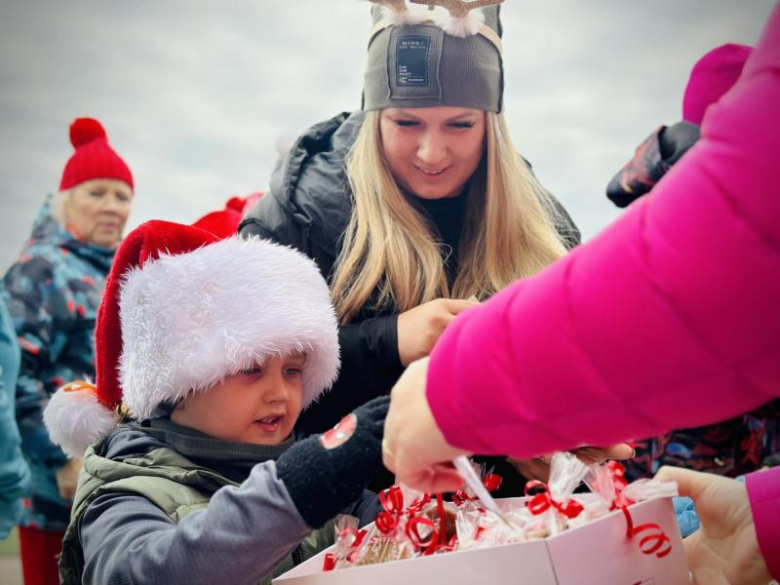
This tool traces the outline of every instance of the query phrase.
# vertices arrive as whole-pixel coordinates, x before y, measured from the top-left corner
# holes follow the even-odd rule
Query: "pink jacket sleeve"
[[[758,542],[769,571],[774,579],[780,579],[780,467],[748,474],[746,481]]]
[[[670,429],[704,425],[753,409],[780,395],[780,7],[775,7],[763,36],[736,86],[709,110],[702,128],[702,139],[647,197],[634,204],[619,220],[601,234],[537,276],[517,282],[482,305],[464,313],[448,329],[433,351],[429,370],[427,396],[434,415],[449,443],[479,453],[528,457],[585,444],[606,445],[627,439],[653,436]]]

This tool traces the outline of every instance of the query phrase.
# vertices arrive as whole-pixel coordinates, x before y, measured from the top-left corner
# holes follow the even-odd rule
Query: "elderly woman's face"
[[[430,108],[388,108],[382,111],[380,117],[380,127],[383,153],[393,175],[403,189],[423,199],[440,199],[459,195],[479,165],[484,151],[485,127],[485,112],[478,110],[442,106]]]
[[[122,236],[127,219],[131,210],[133,194],[129,186],[122,181],[98,179],[85,182],[75,187],[65,202],[64,211],[66,226],[76,237],[91,244],[111,249],[117,246]]]

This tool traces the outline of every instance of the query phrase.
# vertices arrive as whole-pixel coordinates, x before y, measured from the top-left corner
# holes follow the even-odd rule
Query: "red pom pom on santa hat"
[[[74,148],[78,148],[97,139],[106,137],[106,132],[104,128],[98,120],[91,118],[77,118],[70,126],[70,141]]]

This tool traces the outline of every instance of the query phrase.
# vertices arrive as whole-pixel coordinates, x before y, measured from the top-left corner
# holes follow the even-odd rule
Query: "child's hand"
[[[319,527],[358,499],[367,485],[382,468],[382,455],[381,446],[384,422],[389,406],[389,397],[381,397],[368,402],[343,419],[335,428],[325,434],[310,437],[296,444],[277,460],[277,470],[303,520],[313,528]]]

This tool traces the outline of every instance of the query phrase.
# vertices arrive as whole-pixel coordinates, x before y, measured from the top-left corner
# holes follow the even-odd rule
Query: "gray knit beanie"
[[[502,33],[497,2],[478,11],[469,12],[469,5],[485,5],[491,1],[445,0],[410,0],[416,4],[441,5],[447,8],[449,15],[412,5],[407,7],[404,0],[372,0],[376,4],[372,10],[374,26],[369,43],[367,68],[365,75],[362,110],[367,111],[390,107],[411,108],[449,106],[501,112],[504,80],[500,38]]]

